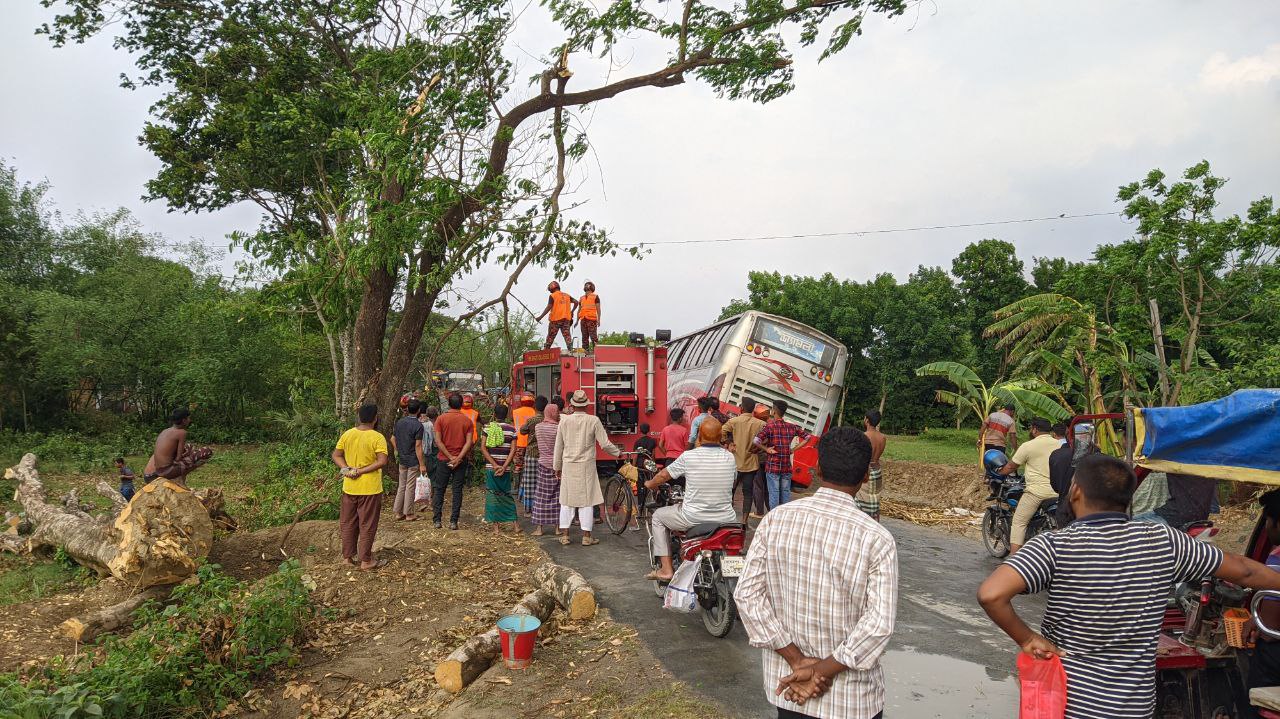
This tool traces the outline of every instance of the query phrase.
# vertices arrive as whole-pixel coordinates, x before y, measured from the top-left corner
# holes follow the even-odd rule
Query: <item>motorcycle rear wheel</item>
[[[720,577],[717,571],[714,583],[715,600],[712,606],[702,606],[700,610],[705,629],[714,637],[723,638],[729,634],[737,617],[736,605],[732,597],[728,582]]]
[[[982,524],[983,543],[990,556],[997,558],[1002,558],[1008,555],[1010,550],[1010,542],[1011,522],[1008,516],[995,507],[988,507],[983,517]]]

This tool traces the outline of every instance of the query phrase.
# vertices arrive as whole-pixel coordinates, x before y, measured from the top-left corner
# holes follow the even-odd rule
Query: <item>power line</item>
[[[892,228],[784,235],[672,240],[629,243],[619,243],[618,247],[646,247],[655,246],[745,242],[790,239],[802,239],[898,233],[1007,225],[1121,215],[1120,211],[1073,214],[1062,214],[1054,216],[975,222],[898,228]]]

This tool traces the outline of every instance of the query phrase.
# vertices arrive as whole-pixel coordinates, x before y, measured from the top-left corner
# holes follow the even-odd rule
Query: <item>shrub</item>
[[[292,661],[296,655],[296,643],[313,611],[297,561],[288,561],[276,573],[252,586],[240,583],[209,565],[198,570],[199,584],[179,586],[174,593],[174,603],[164,607],[152,604],[139,612],[136,630],[127,637],[107,637],[101,651],[76,660],[55,661],[25,681],[13,674],[0,674],[0,719],[77,719],[85,717],[119,718],[176,716],[198,710],[208,713],[219,711],[250,688],[252,680],[278,664]]]

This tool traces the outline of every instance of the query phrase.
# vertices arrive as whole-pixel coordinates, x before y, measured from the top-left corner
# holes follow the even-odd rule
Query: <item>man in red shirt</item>
[[[440,416],[434,423],[435,439],[439,452],[436,476],[433,480],[433,523],[436,528],[441,528],[443,508],[446,485],[451,486],[452,496],[450,530],[457,530],[461,510],[463,484],[470,471],[470,455],[473,444],[475,428],[471,419],[462,412],[463,402],[461,395],[454,393],[448,397],[449,411]]]
[[[660,431],[658,446],[659,456],[656,460],[660,466],[665,466],[677,458],[688,448],[688,426],[683,423],[684,410],[680,408],[675,408],[670,411],[670,422]]]
[[[765,468],[770,510],[789,501],[792,473],[792,451],[795,440],[809,438],[809,432],[784,419],[788,406],[784,400],[777,400],[773,402],[771,418],[755,438],[754,443],[766,454]]]

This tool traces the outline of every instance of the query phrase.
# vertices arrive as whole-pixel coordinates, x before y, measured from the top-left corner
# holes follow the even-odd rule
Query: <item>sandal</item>
[[[564,546],[567,546],[571,544],[571,540],[567,534],[562,534],[559,539],[559,543]]]
[[[645,580],[662,582],[670,582],[673,577],[671,576],[661,576],[656,569],[647,574],[644,578]]]
[[[592,546],[600,543],[600,540],[593,537],[588,537],[584,536],[581,542],[583,546]]]

